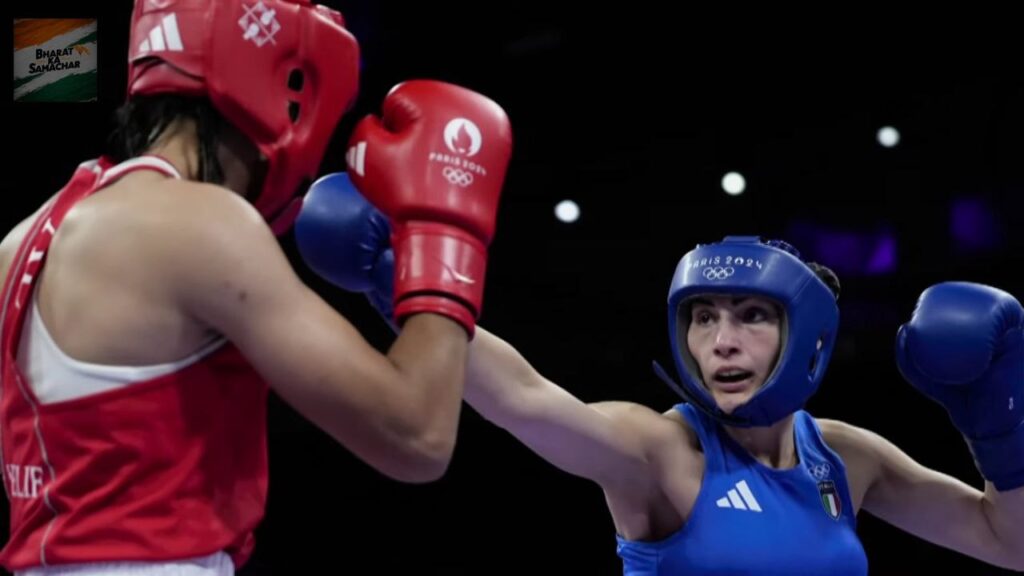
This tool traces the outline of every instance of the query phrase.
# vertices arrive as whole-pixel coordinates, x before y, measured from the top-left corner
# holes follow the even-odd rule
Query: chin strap
[[[702,401],[673,380],[659,363],[655,360],[651,364],[656,375],[688,403],[694,406],[721,423],[726,424],[743,427],[751,426],[746,419],[737,418],[718,409],[709,407]]]

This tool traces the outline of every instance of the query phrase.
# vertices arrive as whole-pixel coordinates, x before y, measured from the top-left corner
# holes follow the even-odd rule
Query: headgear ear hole
[[[304,75],[301,69],[293,69],[289,76],[288,83],[288,88],[296,92],[301,92],[304,84]]]

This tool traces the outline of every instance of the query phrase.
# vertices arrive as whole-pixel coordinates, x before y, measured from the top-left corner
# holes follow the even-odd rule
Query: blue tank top
[[[758,462],[721,429],[716,421],[688,404],[675,406],[697,433],[703,449],[706,466],[701,489],[689,519],[678,531],[663,540],[655,542],[628,541],[618,536],[618,554],[622,558],[625,576],[734,575],[799,575],[862,576],[867,574],[867,558],[856,532],[856,522],[849,494],[844,463],[824,442],[814,419],[802,410],[795,414],[794,427],[799,463],[795,468],[784,470],[772,469]]]

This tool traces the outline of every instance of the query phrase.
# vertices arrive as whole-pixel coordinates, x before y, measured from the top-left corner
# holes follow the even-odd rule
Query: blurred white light
[[[731,195],[738,195],[744,192],[746,186],[745,179],[739,172],[728,172],[722,179],[722,187],[725,192]]]
[[[563,222],[570,223],[574,222],[580,217],[580,210],[577,204],[571,200],[563,200],[556,205],[555,210],[555,214],[558,219]]]
[[[898,130],[890,126],[886,126],[879,129],[877,135],[878,143],[885,147],[891,148],[897,145],[900,139],[900,134]]]

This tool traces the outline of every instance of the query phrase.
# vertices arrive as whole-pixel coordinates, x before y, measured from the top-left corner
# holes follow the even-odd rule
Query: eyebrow
[[[711,301],[704,298],[697,297],[692,300],[692,303],[696,305],[703,305],[713,307],[713,303]],[[732,298],[731,303],[733,306],[737,306],[750,299],[750,297],[746,296],[738,296]]]

